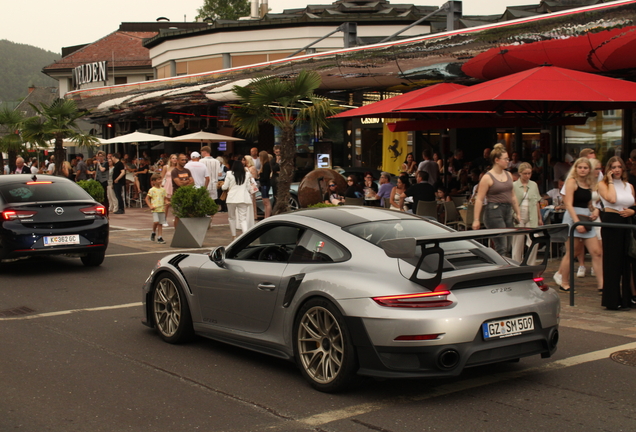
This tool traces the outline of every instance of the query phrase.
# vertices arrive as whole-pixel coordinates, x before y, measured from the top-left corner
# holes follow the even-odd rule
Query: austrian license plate
[[[70,245],[80,244],[79,235],[64,235],[60,236],[44,236],[44,246]]]
[[[495,339],[516,336],[526,332],[534,331],[534,322],[532,314],[527,316],[523,316],[506,319],[490,321],[482,324],[482,330],[484,339]]]

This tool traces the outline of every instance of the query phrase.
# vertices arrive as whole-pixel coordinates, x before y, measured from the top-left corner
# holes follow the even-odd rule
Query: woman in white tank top
[[[603,276],[602,305],[611,310],[629,310],[631,303],[631,278],[636,268],[636,264],[627,253],[633,232],[629,229],[606,228],[602,227],[603,247]],[[604,208],[601,217],[602,223],[633,224],[632,217],[636,214],[635,207],[635,196],[633,186],[627,182],[627,174],[625,165],[620,157],[611,157],[607,163],[605,178],[599,184],[598,188]]]

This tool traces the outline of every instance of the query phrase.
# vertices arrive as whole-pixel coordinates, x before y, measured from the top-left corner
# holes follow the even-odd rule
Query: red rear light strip
[[[441,290],[439,291],[435,291],[422,293],[408,294],[389,296],[374,297],[373,300],[381,306],[389,307],[418,308],[443,307],[451,305],[454,302],[447,300],[447,296],[451,293],[447,290]]]

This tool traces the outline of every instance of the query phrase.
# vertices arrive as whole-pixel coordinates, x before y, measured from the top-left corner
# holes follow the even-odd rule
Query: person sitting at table
[[[451,200],[450,196],[446,194],[446,190],[442,187],[438,187],[436,193],[435,192],[437,202],[440,203],[446,202],[450,202]]]
[[[391,183],[391,175],[387,172],[382,172],[379,180],[380,186],[376,195],[376,198],[379,198],[380,202],[380,206],[384,207],[386,202],[390,199],[391,192],[394,186]]]
[[[334,181],[329,181],[328,186],[328,190],[324,196],[324,203],[328,204],[339,205],[343,205],[345,201],[344,197],[338,194],[337,189],[337,185]]]
[[[348,188],[346,190],[344,196],[351,198],[360,198],[364,197],[364,193],[363,188],[358,182],[357,178],[354,174],[350,174],[347,179]]]
[[[366,172],[364,176],[364,182],[363,186],[365,202],[366,205],[375,206],[379,206],[379,201],[377,197],[378,187],[374,180],[374,178],[371,172]]]
[[[403,174],[398,177],[397,184],[394,188],[393,186],[390,196],[390,209],[392,210],[405,211],[404,198],[403,199],[404,193],[410,185],[409,176],[405,174]]]
[[[416,175],[416,184],[409,186],[400,198],[404,199],[409,196],[413,198],[412,212],[416,212],[418,203],[420,201],[436,201],[435,189],[428,181],[428,173],[424,171],[418,171]]]
[[[401,166],[401,170],[400,168],[401,173],[407,174],[408,175],[412,175],[416,172],[418,164],[415,161],[415,159],[413,153],[408,153],[404,162]]]

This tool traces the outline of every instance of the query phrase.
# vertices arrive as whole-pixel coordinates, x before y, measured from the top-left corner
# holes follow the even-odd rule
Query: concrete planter
[[[202,247],[208,229],[210,224],[210,216],[194,218],[180,218],[177,226],[170,247],[186,248],[198,248]]]

